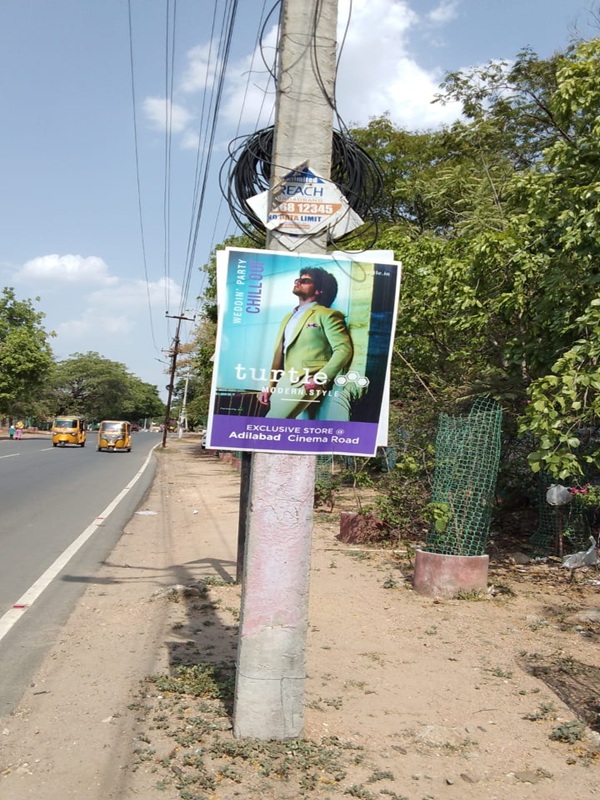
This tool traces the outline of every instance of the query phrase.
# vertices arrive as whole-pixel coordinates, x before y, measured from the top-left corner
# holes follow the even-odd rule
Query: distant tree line
[[[5,287],[0,295],[0,419],[33,418],[40,422],[59,414],[81,414],[91,421],[112,418],[136,421],[164,416],[165,407],[159,396],[157,387],[142,381],[128,371],[125,365],[105,358],[94,352],[76,353],[61,362],[54,359],[50,343],[53,335],[43,328],[44,315],[36,310],[32,300],[17,300],[13,289]]]

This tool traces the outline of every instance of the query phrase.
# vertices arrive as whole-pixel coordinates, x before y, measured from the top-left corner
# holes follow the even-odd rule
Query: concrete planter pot
[[[478,591],[483,592],[487,591],[489,556],[461,556],[441,554],[417,550],[416,553],[413,580],[413,587],[419,594],[449,598],[455,597],[464,592]]]

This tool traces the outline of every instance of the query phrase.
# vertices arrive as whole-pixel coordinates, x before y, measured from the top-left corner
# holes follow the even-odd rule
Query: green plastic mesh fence
[[[588,548],[591,529],[584,509],[576,503],[572,503],[561,506],[553,506],[548,503],[546,497],[549,487],[556,481],[545,473],[540,473],[537,484],[538,527],[529,540],[533,552],[540,555],[553,554],[561,556],[565,553],[570,553]]]
[[[333,481],[333,477],[335,469],[334,466],[334,455],[318,455],[316,458],[316,464],[315,481],[323,483],[330,481]]]
[[[501,449],[502,408],[494,400],[478,399],[467,415],[459,417],[440,414],[435,446],[436,458],[432,497],[430,507],[433,521],[427,537],[425,550],[441,554],[471,556],[484,554],[488,542],[491,513]]]

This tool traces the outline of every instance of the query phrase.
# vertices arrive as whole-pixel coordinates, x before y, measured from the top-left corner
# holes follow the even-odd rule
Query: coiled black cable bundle
[[[266,232],[265,224],[248,204],[248,200],[270,188],[274,131],[272,126],[260,130],[249,136],[239,137],[230,143],[229,156],[222,166],[220,174],[220,187],[235,222],[251,239],[262,246]],[[376,241],[376,220],[372,211],[383,193],[383,179],[379,168],[367,152],[349,137],[334,130],[333,141],[331,179],[346,198],[349,205],[365,222],[360,227],[334,239],[330,236],[329,243],[347,243],[359,237],[364,241],[365,236],[372,230],[372,243]]]

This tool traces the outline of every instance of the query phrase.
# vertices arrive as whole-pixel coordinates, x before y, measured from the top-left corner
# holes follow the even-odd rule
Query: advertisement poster
[[[331,255],[284,253],[257,249],[229,248],[217,254],[217,278],[219,317],[206,446],[215,449],[288,453],[373,456],[378,445],[384,444],[388,410],[387,395],[401,272],[399,263],[376,263],[338,253]]]

